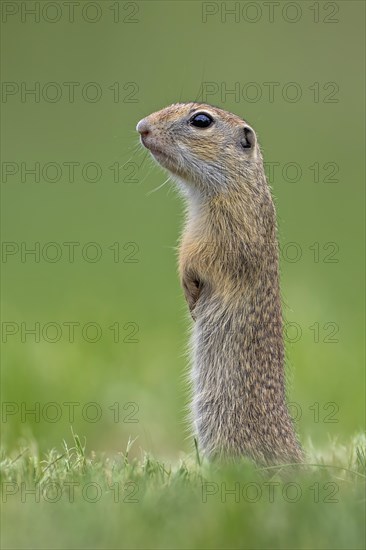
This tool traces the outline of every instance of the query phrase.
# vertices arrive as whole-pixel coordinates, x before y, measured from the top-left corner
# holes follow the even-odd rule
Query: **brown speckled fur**
[[[172,174],[187,198],[188,209],[186,226],[181,239],[179,266],[181,282],[194,322],[192,338],[192,376],[193,392],[192,417],[201,450],[208,456],[247,456],[262,464],[301,462],[303,457],[285,401],[284,351],[278,261],[278,250],[275,208],[264,173],[262,156],[253,130],[242,118],[206,104],[188,103],[172,105],[143,119],[138,126],[143,142],[158,162]],[[215,120],[209,128],[196,128],[188,122],[198,111],[208,113]]]

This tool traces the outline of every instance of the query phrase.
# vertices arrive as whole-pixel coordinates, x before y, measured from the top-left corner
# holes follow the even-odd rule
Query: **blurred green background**
[[[81,12],[86,2],[75,8],[73,23],[61,1],[60,12],[49,6],[38,22],[22,11],[20,2],[3,3],[2,64],[2,115],[4,140],[2,147],[2,303],[2,428],[3,442],[11,450],[35,438],[41,451],[56,446],[74,430],[87,438],[88,448],[112,453],[125,448],[129,436],[138,437],[134,450],[150,450],[158,457],[177,458],[182,451],[192,451],[192,440],[185,424],[185,407],[189,399],[183,376],[187,368],[186,345],[190,323],[176,273],[176,245],[183,221],[183,205],[170,184],[151,194],[167,178],[139,146],[135,126],[142,117],[173,102],[202,99],[245,117],[257,131],[266,163],[276,163],[272,186],[277,207],[282,254],[281,263],[284,313],[289,326],[287,347],[290,399],[302,440],[325,446],[329,437],[342,441],[363,426],[364,253],[363,2],[300,3],[301,18],[284,2],[275,10],[273,22],[263,2],[255,13],[239,2],[240,14],[224,16],[222,4],[231,9],[235,3],[167,2],[103,2]],[[21,256],[21,249],[40,247],[39,262],[31,255]],[[96,323],[102,332],[98,341],[91,343],[95,333],[87,323]],[[40,326],[40,342],[24,331]],[[40,178],[24,173],[39,162]],[[75,342],[69,342],[68,325],[75,321]],[[39,86],[39,96],[21,94],[22,90]],[[74,420],[70,421],[67,402],[76,402]],[[69,261],[69,242],[76,242],[74,262]],[[74,182],[69,175],[70,163],[76,163]],[[39,406],[36,416],[25,411]],[[73,87],[75,95],[71,102],[68,91]],[[96,251],[102,256],[90,262]],[[268,95],[271,82],[275,96]]]

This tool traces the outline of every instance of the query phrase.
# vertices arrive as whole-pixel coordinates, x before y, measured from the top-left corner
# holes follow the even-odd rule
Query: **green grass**
[[[165,463],[143,452],[140,458],[131,458],[131,447],[137,444],[130,440],[125,451],[109,457],[88,451],[78,435],[73,434],[71,447],[65,440],[60,449],[53,449],[43,456],[37,451],[35,440],[12,457],[2,452],[1,463],[2,509],[2,548],[196,548],[364,548],[365,537],[364,526],[366,464],[365,436],[355,436],[345,446],[333,441],[322,451],[307,446],[308,466],[295,469],[291,466],[261,469],[245,461],[235,464],[210,464],[195,452],[183,456],[176,464]]]

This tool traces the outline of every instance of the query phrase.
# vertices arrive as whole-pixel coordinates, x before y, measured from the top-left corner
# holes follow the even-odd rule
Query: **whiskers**
[[[146,196],[150,196],[153,192],[154,193],[162,188],[165,184],[169,182],[170,178],[170,176],[168,176],[168,177],[164,182],[154,189],[150,191],[146,194]]]

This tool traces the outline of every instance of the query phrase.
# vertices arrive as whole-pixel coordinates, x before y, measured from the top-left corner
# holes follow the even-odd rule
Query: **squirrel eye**
[[[210,126],[213,122],[213,119],[208,115],[204,113],[199,113],[195,115],[190,119],[190,124],[196,127],[202,128],[206,128]]]

